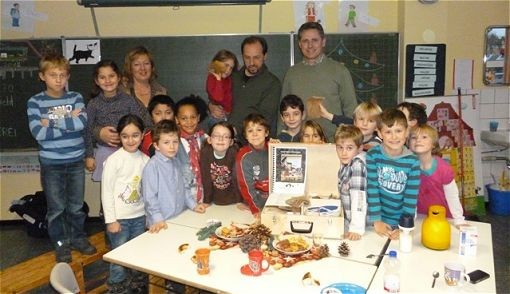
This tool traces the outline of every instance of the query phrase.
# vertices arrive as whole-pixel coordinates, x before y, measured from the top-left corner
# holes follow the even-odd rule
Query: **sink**
[[[488,144],[506,147],[510,147],[510,130],[499,130],[495,132],[487,131],[481,131],[481,140]]]

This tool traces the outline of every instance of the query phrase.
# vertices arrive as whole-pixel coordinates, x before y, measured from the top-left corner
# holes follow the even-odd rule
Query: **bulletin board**
[[[440,96],[444,95],[445,69],[446,44],[415,44],[406,46],[406,82],[405,91],[406,97]]]

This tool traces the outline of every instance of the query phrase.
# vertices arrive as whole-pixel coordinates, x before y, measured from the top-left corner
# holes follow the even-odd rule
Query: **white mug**
[[[470,278],[466,273],[464,265],[454,262],[447,262],[449,263],[445,263],[444,268],[445,273],[444,274],[445,281],[448,286],[458,286],[470,281]]]

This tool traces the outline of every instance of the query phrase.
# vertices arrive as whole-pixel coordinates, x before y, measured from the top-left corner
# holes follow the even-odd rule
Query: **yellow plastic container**
[[[425,247],[436,250],[444,250],[449,249],[450,245],[451,233],[450,225],[446,218],[446,207],[439,205],[431,205],[428,210],[428,215],[423,222],[422,227],[422,243]]]

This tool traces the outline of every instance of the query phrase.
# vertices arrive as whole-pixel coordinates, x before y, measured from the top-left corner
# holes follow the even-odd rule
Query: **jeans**
[[[84,199],[84,164],[83,160],[78,160],[80,161],[56,165],[51,165],[41,164],[41,182],[46,195],[47,205],[47,212],[46,216],[48,223],[48,232],[53,245],[57,247],[63,244],[70,244],[71,241],[86,238],[84,230],[84,223],[87,215],[82,211]]]
[[[112,250],[131,240],[145,232],[145,216],[141,216],[131,219],[127,219],[117,220],[120,224],[121,228],[120,232],[115,233],[111,233],[107,231],[107,234],[111,244]],[[110,285],[117,283],[123,282],[126,277],[126,268],[112,263],[110,266],[110,273],[108,281]],[[133,271],[133,275],[137,275],[137,271]]]

